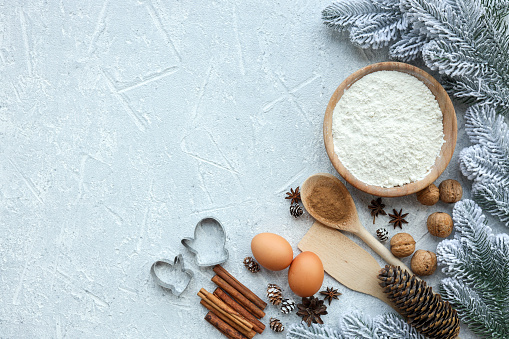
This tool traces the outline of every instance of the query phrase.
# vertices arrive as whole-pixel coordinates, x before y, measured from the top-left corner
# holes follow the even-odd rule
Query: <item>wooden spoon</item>
[[[326,226],[316,221],[299,243],[298,248],[303,251],[311,251],[318,255],[322,262],[325,271],[339,282],[349,288],[356,291],[371,295],[394,307],[381,288],[377,277],[381,268],[375,258],[361,247],[339,231]]]
[[[353,199],[345,186],[339,179],[332,175],[327,173],[321,173],[310,176],[302,185],[301,190],[301,199],[306,209],[316,220],[325,225],[339,230],[351,232],[356,235],[384,259],[387,263],[398,266],[411,273],[411,270],[397,258],[384,246],[376,239],[361,225]]]

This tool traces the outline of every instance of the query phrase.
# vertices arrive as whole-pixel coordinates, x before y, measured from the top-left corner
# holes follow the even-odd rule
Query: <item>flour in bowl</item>
[[[378,71],[369,74],[356,81],[342,96],[334,108],[332,120],[332,132],[335,152],[344,166],[359,180],[367,184],[384,187],[395,187],[423,179],[430,171],[440,153],[444,141],[442,112],[432,92],[416,77],[402,72],[394,71]]]

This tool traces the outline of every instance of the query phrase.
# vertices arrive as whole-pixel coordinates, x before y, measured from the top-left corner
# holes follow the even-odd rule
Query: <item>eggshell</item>
[[[288,272],[288,280],[291,290],[300,297],[308,297],[313,295],[318,292],[323,282],[324,276],[324,270],[323,265],[319,257],[314,253],[309,251],[305,251],[295,257]]]
[[[253,238],[251,242],[251,248],[253,255],[260,265],[270,270],[277,271],[285,269],[291,264],[293,257],[293,253],[292,248],[288,241],[279,235],[271,233],[260,233]]]

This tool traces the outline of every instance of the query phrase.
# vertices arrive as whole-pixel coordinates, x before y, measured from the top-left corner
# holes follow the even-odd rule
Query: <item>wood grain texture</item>
[[[382,62],[369,65],[353,73],[342,82],[333,94],[326,109],[323,127],[323,134],[325,146],[328,156],[334,167],[343,178],[349,183],[360,190],[373,195],[387,197],[394,197],[403,196],[415,193],[426,187],[435,181],[445,169],[448,165],[454,152],[457,138],[457,125],[456,114],[452,103],[445,89],[441,86],[439,82],[426,72],[414,66],[405,63],[395,62]],[[334,151],[333,137],[332,132],[332,118],[334,109],[344,92],[353,84],[365,75],[378,71],[384,70],[391,71],[400,71],[414,76],[420,80],[430,89],[438,103],[443,115],[443,129],[445,142],[442,146],[440,154],[435,161],[435,163],[428,175],[421,180],[406,184],[402,186],[387,188],[366,184],[355,177],[345,168]]]
[[[365,250],[339,231],[326,226],[316,221],[298,244],[298,248],[303,251],[311,251],[318,255],[324,266],[324,270],[335,279],[345,286],[353,290],[373,296],[383,301],[392,306],[390,302],[386,297],[378,283],[377,276],[381,268],[377,261]]]

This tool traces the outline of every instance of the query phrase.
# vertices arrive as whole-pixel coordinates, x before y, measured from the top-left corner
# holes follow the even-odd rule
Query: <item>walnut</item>
[[[431,206],[437,203],[439,199],[439,189],[433,184],[430,185],[417,193],[416,192],[417,198],[417,199],[420,203],[424,205]]]
[[[411,235],[407,233],[398,233],[391,238],[390,244],[393,255],[399,258],[405,257],[410,255],[414,252],[416,243]]]
[[[460,200],[462,196],[462,189],[461,184],[457,181],[452,179],[448,179],[441,182],[439,186],[439,190],[440,200],[446,203],[454,203]]]
[[[430,251],[422,250],[417,250],[412,257],[411,262],[411,268],[414,274],[422,276],[428,276],[434,273],[437,267],[437,259],[436,254]]]
[[[451,233],[453,229],[453,221],[450,215],[446,213],[442,212],[435,212],[428,217],[427,222],[427,226],[428,230],[432,235],[444,238],[448,237]]]

